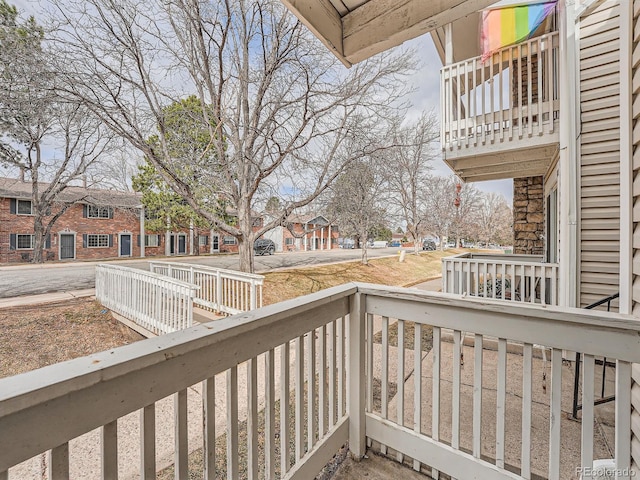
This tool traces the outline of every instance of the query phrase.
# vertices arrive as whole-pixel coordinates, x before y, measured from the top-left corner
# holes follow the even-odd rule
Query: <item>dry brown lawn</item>
[[[370,260],[368,265],[363,265],[358,261],[328,265],[300,268],[282,271],[266,273],[264,287],[264,306],[290,299],[349,282],[359,282],[398,286],[412,285],[441,275],[441,259],[465,251],[463,250],[451,249],[446,251],[424,252],[419,255],[407,254],[403,263],[399,263],[398,256]]]
[[[131,343],[144,338],[113,318],[110,312],[93,300],[86,298],[61,303],[14,308],[0,309],[0,378],[14,375],[78,357],[84,356]]]

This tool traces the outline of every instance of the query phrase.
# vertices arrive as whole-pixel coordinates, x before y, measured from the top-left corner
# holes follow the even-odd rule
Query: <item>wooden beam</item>
[[[343,29],[341,16],[329,0],[281,0],[284,5],[317,37],[318,37],[327,48],[347,67],[351,67],[351,63],[345,58],[343,51]]]
[[[429,32],[484,8],[496,2],[493,0],[371,0],[343,17],[343,40],[344,56],[350,63],[356,63],[411,39]]]
[[[529,149],[514,149],[500,153],[495,153],[490,151],[483,155],[472,155],[465,157],[464,156],[451,158],[445,158],[446,163],[453,169],[457,171],[464,170],[481,166],[485,167],[497,165],[504,165],[529,162],[544,159],[550,163],[554,156],[557,150],[557,145],[551,145]]]

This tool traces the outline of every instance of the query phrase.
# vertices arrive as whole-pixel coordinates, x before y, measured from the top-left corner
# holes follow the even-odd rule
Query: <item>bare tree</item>
[[[192,0],[147,1],[135,0],[53,0],[56,7],[57,40],[68,54],[60,66],[73,81],[67,93],[94,111],[112,130],[135,146],[155,167],[174,191],[183,197],[194,210],[214,226],[238,240],[241,270],[253,271],[252,245],[255,238],[285,221],[289,214],[315,200],[350,163],[384,147],[377,140],[405,87],[400,77],[414,64],[411,56],[385,53],[346,71],[277,0],[218,0],[211,2]],[[186,165],[173,156],[165,114],[167,106],[193,94],[202,105],[195,119],[190,111],[188,122],[197,122],[207,131],[209,148],[201,158]],[[251,211],[264,203],[275,191],[281,199],[279,211],[260,228],[252,228]],[[215,198],[237,211],[237,222],[228,222],[197,199]]]
[[[352,164],[347,172],[343,173],[331,188],[331,195],[328,208],[329,214],[337,223],[342,235],[354,237],[356,241],[356,248],[360,243],[362,250],[361,261],[365,266],[368,262],[367,255],[367,243],[368,237],[373,228],[384,223],[386,213],[380,202],[386,180],[382,167],[370,158],[360,160]]]
[[[5,154],[0,157],[0,162],[20,172],[23,178],[28,177],[31,184],[31,213],[34,222],[33,263],[43,262],[43,248],[54,224],[73,202],[82,200],[76,196],[71,200],[63,194],[68,187],[85,175],[86,171],[106,152],[111,134],[91,112],[80,104],[63,99],[58,95],[59,79],[52,67],[51,60],[57,53],[42,46],[43,34],[32,17],[21,25],[17,22],[17,10],[9,8],[6,3],[0,2],[0,12],[9,12],[10,16],[0,15],[4,20],[0,37],[1,64],[0,87],[0,143]],[[15,39],[11,38],[12,27]],[[13,16],[13,21],[6,20]]]
[[[510,244],[513,240],[513,216],[512,211],[503,195],[493,192],[482,194],[478,210],[478,217],[480,229],[480,238],[486,243]]]
[[[472,184],[462,184],[455,176],[445,177],[439,177],[433,176],[428,184],[429,212],[427,219],[430,227],[441,239],[441,249],[444,249],[444,237],[455,237],[458,246],[462,236],[471,232],[470,227],[478,216],[478,209],[480,198],[480,191]],[[457,191],[457,185],[460,185],[460,192]]]
[[[432,112],[420,117],[416,123],[400,128],[394,136],[394,146],[384,153],[388,184],[388,190],[387,194],[388,202],[395,214],[406,223],[406,234],[414,243],[414,252],[418,254],[421,239],[427,232],[429,228],[429,189],[431,162],[435,157],[433,144],[439,137],[436,115]]]

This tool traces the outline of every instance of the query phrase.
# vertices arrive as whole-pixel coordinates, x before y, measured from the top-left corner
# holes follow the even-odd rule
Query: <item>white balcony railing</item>
[[[156,273],[187,282],[198,286],[194,303],[200,307],[211,311],[232,314],[244,312],[262,307],[262,290],[264,277],[259,275],[199,265],[171,262],[155,262],[150,262],[150,270]]]
[[[156,406],[164,397],[173,396],[169,460],[175,464],[175,478],[189,478],[188,453],[202,448],[200,474],[208,479],[223,475],[236,479],[244,469],[250,478],[312,479],[348,439],[351,453],[362,457],[368,443],[403,460],[412,460],[414,468],[438,476],[438,471],[455,478],[526,479],[536,475],[554,480],[574,478],[576,467],[591,468],[603,432],[594,432],[594,362],[597,355],[615,363],[615,417],[607,427],[614,437],[617,469],[629,469],[631,452],[631,363],[640,362],[640,324],[628,317],[600,312],[504,303],[371,285],[348,284],[237,316],[0,380],[0,478],[29,480],[23,462],[46,451],[49,456],[35,459],[35,477],[41,478],[43,466],[53,480],[75,478],[80,471],[87,478],[112,478],[138,475],[145,479],[154,478],[166,437],[156,437],[156,422],[161,422]],[[582,424],[567,420],[563,412],[563,350],[584,352]],[[533,382],[541,367],[533,352],[534,343],[551,350],[550,387],[542,393]],[[215,437],[223,431],[226,455],[215,448]],[[201,432],[196,446],[189,439],[194,430]],[[567,449],[581,453],[567,459]],[[240,438],[246,437],[246,448],[240,448]],[[463,354],[473,359],[463,366]],[[86,434],[99,428],[99,435]],[[514,351],[520,363],[516,369]]]
[[[500,255],[468,253],[442,258],[442,277],[443,293],[464,294],[474,296],[516,302],[558,305],[558,271],[559,265],[555,263],[542,263],[542,257],[531,255]]]
[[[558,127],[553,123],[559,119],[558,57],[559,36],[556,31],[501,50],[495,53],[484,62],[478,57],[445,66],[441,70],[441,143],[445,151],[513,141],[527,137],[537,137],[552,134]]]
[[[193,306],[198,286],[154,273],[150,273],[137,269],[112,265],[97,265],[96,270],[96,280],[95,284],[96,298],[102,305],[151,332],[157,335],[173,332],[191,327],[193,323]]]

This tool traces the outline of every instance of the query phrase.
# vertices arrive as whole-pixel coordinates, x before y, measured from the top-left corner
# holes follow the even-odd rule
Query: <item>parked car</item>
[[[393,241],[388,245],[391,247],[401,247],[401,242],[399,241]]]
[[[266,255],[264,254],[272,255],[275,251],[275,244],[272,240],[268,239],[259,239],[254,242],[254,254],[259,255]]]
[[[428,239],[423,241],[422,246],[422,250],[429,251],[435,251],[436,249],[436,242],[430,239]]]
[[[372,248],[387,248],[388,246],[388,242],[386,241],[375,241],[370,244],[371,249]]]

